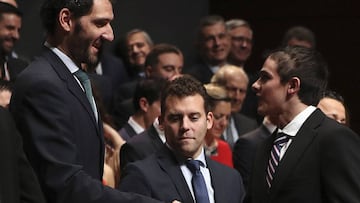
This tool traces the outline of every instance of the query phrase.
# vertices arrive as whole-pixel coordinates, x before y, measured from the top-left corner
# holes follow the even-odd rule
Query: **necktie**
[[[90,80],[85,72],[80,69],[73,74],[78,78],[84,89],[88,100],[90,103],[93,111],[95,115],[97,115],[96,110],[95,104],[93,100],[93,98],[91,86]]]
[[[202,164],[200,161],[196,160],[188,160],[186,163],[186,165],[192,173],[193,175],[192,180],[192,184],[194,192],[196,203],[207,203],[211,202],[209,200],[207,189],[204,178],[200,170],[200,165]]]
[[[273,144],[272,151],[271,149],[270,156],[268,166],[266,172],[266,180],[269,188],[271,188],[271,185],[276,168],[278,165],[280,161],[280,152],[282,147],[288,142],[289,138],[289,136],[283,133],[278,133]]]

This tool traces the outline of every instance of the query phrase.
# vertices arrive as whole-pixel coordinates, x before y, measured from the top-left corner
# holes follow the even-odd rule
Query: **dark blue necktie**
[[[203,163],[197,160],[187,160],[186,163],[186,165],[192,173],[193,175],[192,180],[192,184],[194,192],[196,203],[207,203],[211,202],[209,200],[208,193],[205,181],[203,176],[200,170],[200,165]]]

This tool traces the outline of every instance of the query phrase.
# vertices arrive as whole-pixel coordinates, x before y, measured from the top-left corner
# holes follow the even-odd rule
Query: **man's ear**
[[[213,124],[214,117],[212,112],[208,112],[207,115],[207,119],[206,117],[207,123],[207,128],[208,130],[212,128]]]
[[[71,14],[70,10],[68,8],[64,8],[62,9],[61,9],[59,13],[58,19],[60,26],[64,29],[62,30],[69,31],[70,31],[72,23]]]
[[[297,77],[292,77],[288,82],[288,94],[292,94],[291,95],[295,94],[300,91],[300,86],[301,82],[299,78]]]
[[[139,105],[141,110],[145,112],[147,112],[149,105],[149,104],[146,98],[145,97],[141,97],[139,100]]]
[[[145,67],[145,73],[146,77],[150,77],[151,76],[152,68],[152,67],[148,65],[148,66]]]

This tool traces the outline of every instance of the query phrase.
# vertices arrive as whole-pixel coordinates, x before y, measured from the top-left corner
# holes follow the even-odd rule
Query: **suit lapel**
[[[70,72],[65,65],[58,56],[51,51],[52,50],[46,49],[48,50],[44,53],[44,57],[48,59],[48,61],[52,66],[59,76],[67,85],[67,87],[72,94],[78,99],[81,104],[86,110],[93,121],[98,131],[98,135],[100,133],[99,124],[96,120],[94,113],[88,100],[86,97],[86,95],[81,88],[77,82],[74,77]],[[99,117],[99,122],[100,120],[100,115]]]
[[[171,150],[164,144],[157,154],[159,166],[163,169],[165,173],[167,173],[175,186],[182,200],[181,202],[194,202],[190,191],[181,171],[179,164],[176,159]]]
[[[151,140],[152,146],[153,144],[154,149],[160,149],[163,144],[163,143],[158,134],[158,133],[153,125],[151,125],[151,127],[149,129],[149,136]]]
[[[309,118],[305,121],[293,140],[286,152],[277,169],[273,180],[271,190],[271,194],[273,195],[277,192],[281,185],[286,179],[289,174],[299,161],[301,157],[306,150],[311,144],[317,134],[316,127],[321,123],[325,116],[321,114],[320,110],[317,110],[311,114]]]

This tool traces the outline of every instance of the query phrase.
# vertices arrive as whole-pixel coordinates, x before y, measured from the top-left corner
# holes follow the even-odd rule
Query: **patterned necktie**
[[[200,170],[200,165],[203,163],[197,160],[187,160],[186,163],[186,165],[192,173],[193,175],[192,180],[192,184],[194,192],[196,203],[207,203],[211,202],[209,200],[208,193],[204,178]]]
[[[275,171],[280,161],[280,152],[282,147],[288,142],[289,138],[289,136],[283,133],[278,133],[273,144],[272,151],[271,149],[268,165],[266,172],[266,179],[268,186],[268,188],[271,188],[271,185]]]
[[[90,80],[85,72],[80,69],[73,74],[78,78],[84,89],[88,100],[96,117],[97,114],[95,104],[93,100],[93,98],[91,86]]]

